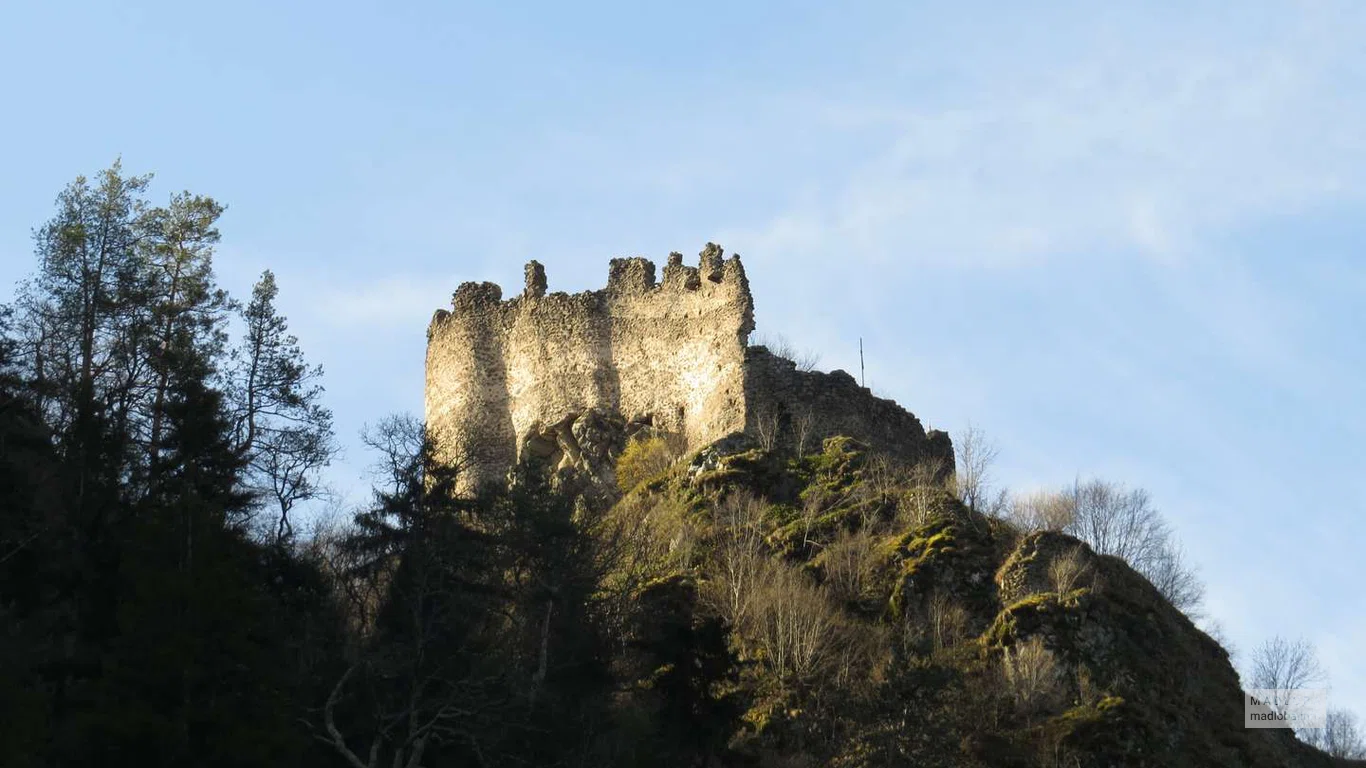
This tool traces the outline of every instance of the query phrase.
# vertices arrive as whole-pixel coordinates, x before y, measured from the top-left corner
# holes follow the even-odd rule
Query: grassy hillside
[[[938,468],[894,466],[848,438],[828,439],[820,452],[796,458],[768,453],[736,437],[669,466],[660,441],[637,443],[624,454],[620,476],[627,492],[602,523],[628,546],[612,578],[638,586],[641,634],[663,631],[653,617],[674,625],[727,627],[730,661],[706,681],[705,698],[731,758],[760,765],[919,766],[1307,766],[1336,764],[1284,731],[1244,729],[1240,683],[1226,652],[1126,564],[1057,531],[1022,532],[1008,522],[969,511],[949,490]],[[635,699],[657,698],[672,671],[637,658]]]

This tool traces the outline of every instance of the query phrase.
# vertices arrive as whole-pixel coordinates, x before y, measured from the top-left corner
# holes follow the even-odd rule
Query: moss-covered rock
[[[890,578],[888,614],[901,621],[913,612],[923,609],[932,596],[946,597],[968,612],[974,630],[978,630],[996,614],[998,603],[992,575],[996,567],[990,533],[984,522],[959,505],[952,514],[937,514],[928,521],[907,533],[884,540],[881,545],[886,564],[884,571]]]
[[[1095,569],[1095,554],[1085,545],[1070,535],[1049,531],[1030,533],[1021,538],[994,576],[1003,604],[1010,605],[1032,594],[1057,590],[1059,586],[1055,577],[1055,569],[1064,558],[1072,558],[1071,567],[1078,571],[1078,582],[1088,582]]]
[[[690,489],[706,494],[722,494],[742,489],[763,497],[777,499],[792,496],[792,480],[784,459],[776,453],[762,449],[745,435],[737,433],[697,451],[688,463],[683,477]]]
[[[836,497],[846,492],[861,479],[868,460],[868,449],[864,444],[850,437],[834,436],[823,441],[821,452],[808,455],[793,463],[793,468],[798,479],[802,484],[801,498],[805,501],[814,495]]]

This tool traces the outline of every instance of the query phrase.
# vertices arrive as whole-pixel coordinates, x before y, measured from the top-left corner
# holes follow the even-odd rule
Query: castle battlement
[[[701,445],[744,428],[744,349],[753,325],[753,303],[743,266],[736,255],[724,260],[720,247],[708,244],[695,268],[683,265],[681,255],[671,254],[660,282],[653,262],[643,258],[612,259],[605,289],[574,294],[549,292],[545,268],[535,260],[525,266],[525,287],[520,295],[504,300],[500,287],[491,283],[465,283],[455,291],[450,311],[438,310],[428,329],[426,420],[439,445],[464,464],[472,483],[495,479],[522,456],[529,441],[568,418],[591,411],[618,414],[627,421],[648,422],[655,428],[684,435],[689,444]]]
[[[503,478],[508,468],[529,454],[559,456],[571,463],[593,438],[577,420],[594,412],[682,436],[693,449],[739,431],[757,433],[772,420],[800,421],[811,438],[842,432],[908,456],[927,451],[926,433],[914,417],[889,401],[877,399],[846,376],[795,371],[746,343],[754,327],[753,301],[740,257],[725,258],[721,247],[708,243],[695,266],[684,265],[682,254],[670,253],[659,281],[654,262],[640,257],[611,259],[605,289],[579,293],[549,292],[545,268],[535,260],[526,265],[524,291],[506,300],[497,284],[471,281],[456,288],[450,310],[437,310],[429,326],[426,368],[426,422],[445,457],[462,465],[466,487]]]

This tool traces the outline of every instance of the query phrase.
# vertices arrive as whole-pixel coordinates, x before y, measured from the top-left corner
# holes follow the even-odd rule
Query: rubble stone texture
[[[654,430],[682,435],[691,450],[736,432],[777,432],[790,439],[799,431],[816,446],[824,436],[844,433],[906,458],[945,454],[951,463],[952,449],[943,433],[927,435],[918,420],[891,401],[877,398],[842,371],[823,373],[798,371],[792,363],[746,343],[754,327],[753,301],[744,269],[737,255],[725,260],[721,247],[708,243],[696,267],[684,266],[681,254],[671,254],[658,282],[654,263],[644,258],[612,259],[606,289],[575,294],[548,291],[544,267],[535,261],[527,264],[525,289],[519,296],[503,301],[500,287],[491,283],[464,283],[455,291],[451,311],[437,310],[427,331],[425,419],[444,459],[461,465],[466,489],[504,478],[508,469],[524,457],[558,451],[569,464],[574,462],[583,415],[612,414],[631,424],[650,424]]]

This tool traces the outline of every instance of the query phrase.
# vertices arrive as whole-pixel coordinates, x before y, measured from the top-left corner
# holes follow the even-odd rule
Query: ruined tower
[[[463,466],[472,483],[500,478],[521,455],[530,435],[590,409],[684,435],[689,445],[700,445],[744,428],[744,356],[746,340],[753,327],[753,304],[744,270],[737,256],[723,260],[721,248],[709,244],[697,267],[683,266],[681,254],[671,254],[659,281],[653,263],[643,258],[612,259],[606,289],[576,294],[548,293],[544,268],[534,261],[526,266],[526,285],[520,296],[503,301],[498,285],[467,282],[456,291],[451,312],[438,311],[429,326],[426,383],[426,420],[440,447]]]
[[[455,291],[451,311],[437,310],[427,332],[425,419],[443,458],[461,465],[464,488],[503,478],[508,468],[529,454],[560,456],[570,464],[595,438],[591,415],[681,435],[692,449],[737,432],[761,432],[765,426],[790,428],[796,421],[811,439],[842,432],[903,455],[945,451],[914,417],[889,400],[875,398],[844,372],[804,372],[746,341],[754,327],[753,304],[745,271],[737,255],[725,260],[721,247],[708,243],[695,267],[684,265],[681,254],[671,254],[659,280],[653,262],[643,258],[612,259],[606,289],[575,294],[548,292],[545,271],[535,260],[527,265],[522,294],[505,301],[497,284],[465,283]]]

